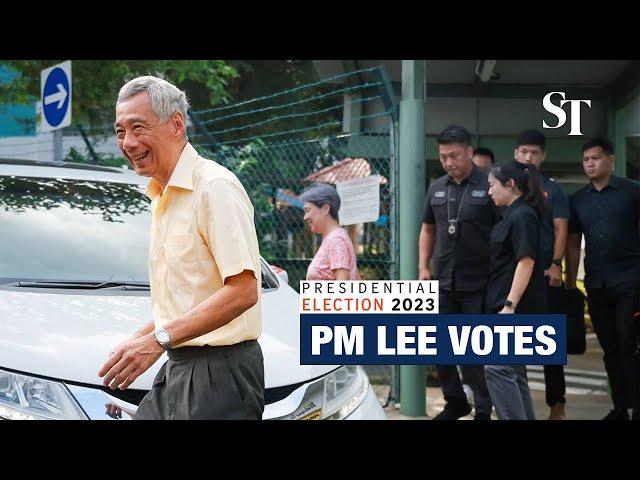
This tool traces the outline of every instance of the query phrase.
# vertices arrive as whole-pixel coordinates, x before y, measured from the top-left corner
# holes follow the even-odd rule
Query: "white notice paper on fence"
[[[379,218],[380,204],[379,198],[380,175],[374,175],[363,178],[344,181],[336,183],[337,191],[341,200],[341,205],[339,211],[339,221],[340,225],[348,225],[375,221]]]

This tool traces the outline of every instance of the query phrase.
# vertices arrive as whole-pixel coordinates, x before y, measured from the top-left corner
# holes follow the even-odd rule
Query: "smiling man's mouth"
[[[130,155],[129,157],[132,161],[137,162],[141,161],[142,160],[148,156],[149,152],[150,151],[146,151],[142,153],[135,156],[134,155]]]

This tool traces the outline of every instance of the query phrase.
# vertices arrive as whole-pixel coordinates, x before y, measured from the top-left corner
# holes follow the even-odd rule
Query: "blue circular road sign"
[[[58,126],[64,119],[69,106],[70,96],[69,81],[64,71],[60,68],[54,68],[49,74],[46,80],[42,97],[42,110],[46,120],[52,127]]]

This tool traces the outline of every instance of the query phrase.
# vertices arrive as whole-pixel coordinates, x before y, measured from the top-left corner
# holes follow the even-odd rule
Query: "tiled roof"
[[[371,175],[371,167],[367,159],[359,158],[354,159],[350,158],[346,158],[336,164],[324,168],[308,176],[303,180],[311,182],[322,182],[334,184],[338,182],[359,178],[364,178]],[[389,182],[382,174],[380,177],[380,183],[385,184]]]

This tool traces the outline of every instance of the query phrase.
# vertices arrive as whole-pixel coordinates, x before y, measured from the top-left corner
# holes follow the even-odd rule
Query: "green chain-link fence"
[[[300,141],[291,141],[266,144],[259,140],[242,146],[222,147],[217,151],[214,159],[237,174],[252,200],[255,210],[255,220],[262,255],[271,263],[285,269],[288,273],[290,283],[297,291],[300,280],[305,278],[307,268],[321,241],[319,236],[312,234],[304,223],[302,205],[298,196],[303,189],[312,183],[320,171],[320,180],[331,182],[337,175],[357,177],[380,174],[380,216],[377,221],[346,227],[354,240],[360,274],[365,279],[387,279],[396,277],[394,246],[390,219],[393,200],[391,194],[392,157],[388,130],[355,134],[344,134]]]

